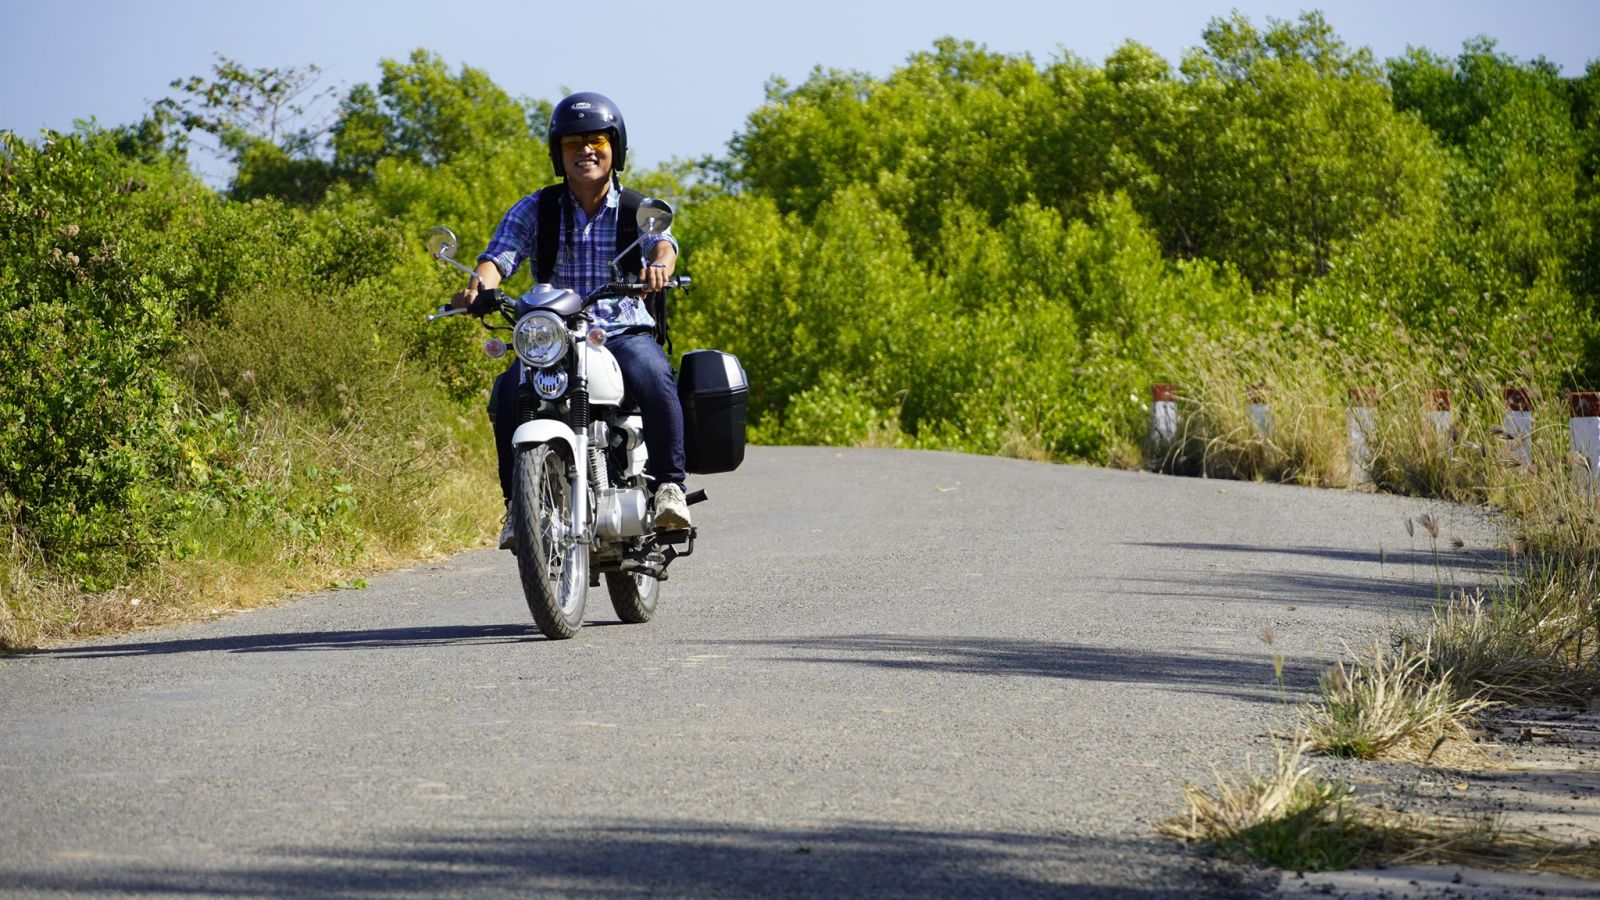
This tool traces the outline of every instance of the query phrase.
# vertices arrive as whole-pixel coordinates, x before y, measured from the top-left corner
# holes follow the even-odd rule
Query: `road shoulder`
[[[1453,769],[1392,764],[1361,764],[1344,773],[1355,785],[1358,798],[1400,811],[1472,821],[1490,818],[1500,827],[1564,843],[1591,847],[1600,856],[1600,707],[1590,708],[1506,708],[1483,720],[1486,744],[1490,749],[1485,768]],[[1515,897],[1592,898],[1600,895],[1600,882],[1549,872],[1508,872],[1468,866],[1410,865],[1323,873],[1281,872],[1275,897],[1292,899],[1334,897],[1344,900],[1391,900],[1395,898],[1511,898]]]

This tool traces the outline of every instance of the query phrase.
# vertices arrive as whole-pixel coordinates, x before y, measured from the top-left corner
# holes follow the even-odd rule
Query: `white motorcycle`
[[[571,638],[583,624],[588,589],[605,580],[616,615],[625,623],[645,623],[654,616],[669,564],[693,552],[697,529],[667,531],[655,529],[653,501],[644,474],[646,451],[642,419],[626,400],[621,369],[587,310],[597,299],[641,295],[644,285],[616,279],[584,299],[572,291],[540,283],[520,297],[482,290],[473,310],[443,306],[428,321],[466,313],[499,317],[510,327],[514,349],[526,374],[520,389],[520,421],[512,437],[515,459],[510,506],[519,572],[526,601],[541,632],[551,639]],[[683,356],[677,383],[684,413],[686,470],[698,474],[732,471],[743,461],[747,380],[735,356],[712,350],[696,350]],[[668,204],[646,198],[637,213],[640,238],[665,231],[673,215]],[[472,275],[472,270],[454,258],[458,240],[448,228],[433,228],[427,244],[433,256]],[[505,354],[505,343],[491,338],[484,349],[492,358]],[[706,499],[704,490],[687,494],[690,505]],[[690,279],[680,276],[669,287],[686,287]],[[629,249],[613,261],[613,271]]]

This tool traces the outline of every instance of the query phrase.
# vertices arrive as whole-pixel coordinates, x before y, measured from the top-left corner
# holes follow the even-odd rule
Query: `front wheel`
[[[660,588],[660,580],[644,575],[627,572],[613,572],[605,574],[607,585],[613,607],[621,622],[629,624],[640,624],[650,621],[655,614]]]
[[[568,461],[550,445],[542,444],[517,450],[514,469],[512,513],[517,542],[517,560],[525,597],[538,628],[549,640],[571,639],[582,624],[588,586],[588,546],[570,531],[571,492]]]

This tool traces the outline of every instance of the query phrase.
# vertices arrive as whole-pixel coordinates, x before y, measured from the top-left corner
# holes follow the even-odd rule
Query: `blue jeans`
[[[638,406],[643,420],[648,454],[645,475],[653,485],[669,482],[683,485],[685,478],[684,431],[682,410],[671,368],[664,351],[648,333],[610,335],[605,344],[617,360],[623,374],[625,400]],[[519,421],[519,394],[522,364],[514,358],[511,364],[496,380],[490,397],[490,411],[493,422],[503,496],[509,501],[514,463],[511,440]]]

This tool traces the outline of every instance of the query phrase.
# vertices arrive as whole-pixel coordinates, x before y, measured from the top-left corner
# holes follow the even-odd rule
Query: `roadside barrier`
[[[1262,384],[1252,384],[1247,387],[1247,403],[1246,410],[1249,417],[1255,424],[1260,435],[1267,440],[1272,440],[1273,424],[1267,394],[1266,386]]]
[[[1532,467],[1532,448],[1533,418],[1531,397],[1525,388],[1511,387],[1505,389],[1503,393],[1506,409],[1503,425],[1506,438],[1510,445],[1510,452],[1513,459],[1519,467],[1527,469]]]
[[[1574,458],[1573,467],[1581,482],[1592,489],[1600,490],[1600,392],[1573,392],[1568,395],[1571,410],[1570,429]]]
[[[1450,390],[1435,389],[1430,391],[1428,408],[1426,414],[1427,418],[1432,422],[1436,436],[1447,446],[1451,445],[1452,437],[1452,395]]]
[[[1600,493],[1600,391],[1569,392],[1572,467],[1579,482]],[[1348,456],[1353,482],[1369,482],[1379,391],[1372,387],[1353,387],[1348,390],[1347,427]],[[1524,387],[1506,387],[1501,391],[1505,406],[1503,429],[1512,462],[1523,469],[1533,467],[1532,441],[1534,422],[1531,393]],[[1151,386],[1150,441],[1154,455],[1164,454],[1178,434],[1177,384],[1162,382]],[[1439,439],[1450,447],[1456,438],[1452,391],[1444,389],[1430,389],[1424,415]],[[1273,438],[1273,421],[1265,384],[1248,385],[1246,413],[1264,439]]]
[[[1152,386],[1151,397],[1150,440],[1156,455],[1164,454],[1176,438],[1177,430],[1177,386],[1169,383],[1157,383]]]
[[[1353,482],[1364,483],[1370,480],[1369,466],[1372,460],[1371,441],[1376,429],[1375,410],[1378,400],[1378,390],[1368,386],[1349,389],[1349,407],[1347,411],[1347,432],[1348,456]]]

